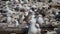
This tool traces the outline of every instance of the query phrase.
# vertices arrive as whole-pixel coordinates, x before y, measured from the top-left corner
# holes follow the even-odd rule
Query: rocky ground
[[[6,33],[7,34],[60,34],[60,1],[58,0],[34,0],[36,1],[28,0],[0,0],[0,33],[2,34]]]

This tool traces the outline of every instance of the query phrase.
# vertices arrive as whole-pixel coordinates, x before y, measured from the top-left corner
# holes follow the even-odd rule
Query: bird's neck
[[[36,22],[32,22],[31,26],[35,26]]]

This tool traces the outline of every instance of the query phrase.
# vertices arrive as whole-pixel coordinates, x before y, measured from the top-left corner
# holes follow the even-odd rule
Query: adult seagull
[[[38,34],[38,31],[36,27],[35,28],[36,23],[36,19],[34,14],[32,13],[30,22],[30,26],[29,29],[28,34]]]

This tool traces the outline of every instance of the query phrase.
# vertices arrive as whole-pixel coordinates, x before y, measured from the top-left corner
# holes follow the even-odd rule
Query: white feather
[[[44,22],[44,20],[42,16],[39,16],[38,21],[39,24],[43,24]]]

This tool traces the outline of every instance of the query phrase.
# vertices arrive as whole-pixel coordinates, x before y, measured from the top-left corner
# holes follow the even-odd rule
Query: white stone
[[[56,31],[53,31],[49,32],[48,30],[47,34],[57,34]]]

